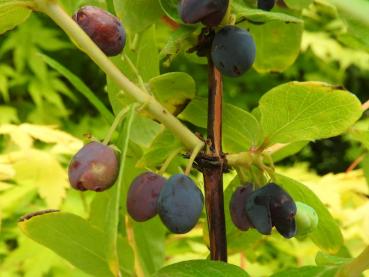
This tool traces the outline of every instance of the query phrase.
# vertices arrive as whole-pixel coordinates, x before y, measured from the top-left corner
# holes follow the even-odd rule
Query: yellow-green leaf
[[[276,87],[269,91],[260,99],[259,106],[261,114],[261,123],[266,137],[266,141],[270,144],[279,143],[289,143],[306,140],[310,141],[320,139],[336,136],[342,134],[360,118],[362,114],[361,104],[355,95],[346,90],[323,83],[315,82],[291,82]]]

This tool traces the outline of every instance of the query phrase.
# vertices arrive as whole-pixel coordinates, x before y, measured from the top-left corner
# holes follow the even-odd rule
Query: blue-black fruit
[[[245,208],[245,204],[248,198],[251,194],[253,190],[253,188],[252,184],[246,184],[248,185],[238,187],[234,192],[230,201],[230,213],[233,224],[239,229],[243,231],[247,230],[251,227],[253,227],[250,221],[247,216]]]
[[[270,208],[270,196],[268,195],[268,191],[262,188],[253,192],[248,198],[245,204],[245,209],[248,217],[252,225],[261,233],[265,235],[270,235],[273,226],[272,223]]]
[[[260,9],[264,10],[269,11],[273,8],[275,4],[275,0],[258,0],[257,7]]]
[[[188,232],[196,225],[200,217],[203,207],[203,196],[200,190],[188,176],[181,174],[177,174],[169,178],[162,188],[159,195],[158,202],[158,213],[163,223],[171,232],[181,234]]]
[[[127,210],[130,216],[135,220],[140,222],[145,221],[153,217],[157,214],[157,202],[160,191],[167,179],[159,175],[152,172],[145,172],[135,178],[132,183],[129,189],[127,196]]]
[[[126,34],[124,29],[119,19],[113,15],[104,10],[97,7],[91,6],[84,6],[77,11],[73,16],[73,18],[79,25],[96,44],[107,56],[115,56],[121,53],[125,45],[126,39]]]
[[[199,22],[201,22],[205,25],[210,27],[213,26],[217,26],[222,20],[226,13],[229,4],[229,0],[181,0],[179,8],[179,12],[182,19],[185,23],[192,24]]]
[[[233,77],[237,77],[241,75],[251,68],[255,60],[256,54],[256,47],[253,39],[249,32],[240,28],[233,26],[226,26],[216,33],[211,48],[211,56],[215,66],[222,74]]]
[[[119,172],[119,162],[115,151],[107,145],[97,142],[90,142],[81,148],[72,159],[69,165],[68,172],[69,180],[72,187],[78,190],[85,191],[83,190],[103,191],[109,188],[114,184]]]
[[[270,234],[273,226],[275,226],[278,232],[285,237],[290,238],[296,235],[296,225],[295,221],[296,209],[296,204],[289,194],[276,184],[270,183],[253,192],[246,202],[246,213],[251,222],[260,233],[265,234]]]
[[[273,183],[267,184],[267,186],[271,195],[270,206],[271,213],[272,223],[280,234],[285,237],[288,238],[295,236],[296,232],[295,216],[297,211],[296,205],[294,201],[290,195],[279,186]]]

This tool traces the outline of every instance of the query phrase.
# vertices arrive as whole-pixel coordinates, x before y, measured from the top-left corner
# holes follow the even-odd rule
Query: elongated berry
[[[104,10],[97,7],[91,6],[84,6],[77,11],[73,16],[73,18],[79,25],[96,44],[107,56],[115,56],[121,53],[125,45],[126,39],[126,34],[124,29],[119,19],[113,15]]]

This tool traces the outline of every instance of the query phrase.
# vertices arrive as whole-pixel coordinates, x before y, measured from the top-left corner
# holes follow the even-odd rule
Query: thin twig
[[[362,154],[355,159],[346,170],[345,172],[346,174],[349,173],[357,167],[364,159],[366,155],[366,153],[364,154]]]

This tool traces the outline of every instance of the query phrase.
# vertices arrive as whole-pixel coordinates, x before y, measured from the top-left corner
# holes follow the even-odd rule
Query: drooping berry
[[[226,26],[219,31],[219,32],[215,34],[211,49],[211,57],[216,67],[223,74],[232,77],[236,77],[240,76],[250,69],[255,60],[256,54],[256,47],[253,39],[249,32],[240,28],[233,26]]]
[[[84,6],[77,11],[73,16],[73,18],[79,25],[96,44],[107,56],[115,56],[121,53],[125,45],[126,39],[126,34],[124,29],[119,19],[113,15],[104,10],[97,7],[91,6]]]
[[[245,204],[248,198],[251,194],[253,190],[253,188],[252,184],[246,184],[248,185],[238,187],[234,192],[230,201],[230,213],[232,221],[237,228],[243,231],[245,231],[249,229],[252,225],[250,221],[247,216],[247,214],[245,208]]]
[[[263,187],[253,192],[246,202],[246,213],[252,224],[259,232],[266,235],[271,234],[272,227],[275,226],[278,232],[285,237],[290,238],[296,235],[296,225],[295,221],[296,209],[296,205],[290,195],[279,186],[273,183],[269,183]]]
[[[275,4],[275,0],[258,0],[257,5],[258,9],[263,9],[261,10],[269,11],[273,8]]]
[[[297,210],[296,205],[291,196],[279,186],[273,183],[267,185],[270,189],[271,196],[272,194],[270,205],[272,219],[272,223],[280,234],[285,237],[288,238],[295,236],[296,232],[295,216]]]
[[[109,188],[114,184],[119,172],[119,162],[115,151],[110,147],[98,142],[90,142],[81,148],[72,159],[69,165],[68,172],[69,180],[72,187],[78,190],[85,191],[83,190],[103,191]]]
[[[196,23],[201,22],[205,25],[210,27],[219,25],[226,13],[229,4],[229,0],[181,0],[179,8],[179,12],[182,19],[185,23],[192,24]]]
[[[167,179],[159,175],[152,172],[145,172],[135,178],[130,187],[127,196],[127,210],[130,216],[135,220],[140,222],[145,221],[153,217],[157,214],[157,202],[160,191]]]
[[[158,200],[158,213],[163,223],[171,232],[181,234],[188,232],[196,225],[200,217],[203,207],[203,196],[200,190],[188,176],[181,174],[176,174],[167,181],[162,188]]]
[[[253,192],[248,198],[245,205],[247,216],[254,227],[261,233],[265,235],[270,235],[273,226],[272,224],[270,208],[270,197],[266,193],[266,191],[261,188]]]

